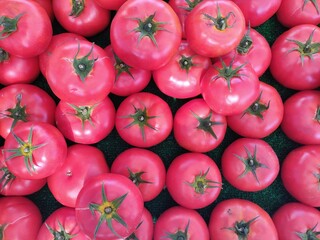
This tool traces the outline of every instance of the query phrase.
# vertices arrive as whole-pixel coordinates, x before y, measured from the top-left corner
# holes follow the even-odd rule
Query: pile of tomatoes
[[[0,240],[97,239],[187,239],[192,240],[221,239],[317,239],[320,231],[320,194],[319,190],[320,174],[320,67],[320,2],[316,0],[275,0],[269,1],[249,0],[71,0],[0,0]]]

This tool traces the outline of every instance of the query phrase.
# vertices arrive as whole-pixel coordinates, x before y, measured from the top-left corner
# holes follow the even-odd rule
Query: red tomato
[[[153,219],[151,213],[145,208],[144,208],[140,223],[139,223],[134,232],[130,236],[125,239],[129,240],[133,239],[132,240],[136,239],[141,240],[151,240],[153,236],[154,228]]]
[[[320,91],[314,90],[307,90],[303,91],[300,91],[294,94],[287,99],[284,103],[284,114],[283,119],[281,124],[281,128],[288,138],[298,143],[303,144],[320,144],[320,131],[319,127],[320,115]]]
[[[275,88],[268,84],[261,81],[260,84],[260,95],[245,111],[240,114],[233,115],[227,117],[227,122],[228,126],[235,132],[240,135],[244,137],[255,138],[263,138],[268,136],[274,132],[280,125],[282,121],[284,112],[283,102],[281,97],[279,93]]]
[[[0,200],[0,235],[2,240],[7,240],[30,239],[36,239],[37,234],[40,228],[42,223],[42,219],[40,211],[38,207],[30,200],[24,197],[2,197]]]
[[[261,139],[243,138],[239,138],[233,142],[225,149],[221,158],[222,174],[231,185],[238,189],[243,191],[254,192],[263,190],[272,184],[278,175],[280,167],[278,158],[275,152],[267,142]]]
[[[202,78],[201,83],[202,96],[210,108],[216,113],[224,115],[232,115],[241,113],[247,109],[259,96],[259,88],[260,82],[258,77],[251,65],[245,62],[239,61],[227,60],[225,63],[222,59],[221,61],[214,63],[206,72]]]
[[[185,26],[186,38],[192,50],[198,54],[201,55],[213,58],[226,54],[236,47],[240,42],[245,32],[245,19],[239,7],[231,1],[219,0],[215,0],[213,1],[203,1],[196,6],[188,15],[185,21]]]
[[[83,36],[88,37],[93,36],[101,32],[109,25],[111,17],[110,15],[110,11],[103,8],[98,5],[95,0],[76,0],[70,1],[52,0],[52,7],[56,18],[63,28],[70,32],[79,34]]]
[[[125,150],[116,157],[113,162],[111,168],[111,172],[123,175],[129,178],[139,189],[145,202],[150,201],[157,197],[164,188],[165,184],[166,170],[161,158],[155,153],[149,150],[145,149],[134,148],[130,148]]]
[[[55,118],[57,127],[64,136],[68,139],[72,141],[77,143],[88,144],[93,144],[98,142],[102,140],[110,134],[114,127],[115,123],[115,113],[116,111],[113,103],[108,96],[102,100],[94,104],[90,105],[85,104],[81,106],[70,104],[64,101],[60,101],[57,106],[55,114]]]
[[[80,40],[76,41],[68,41],[56,48],[55,49],[47,63],[47,72],[46,76],[48,84],[55,95],[60,99],[70,103],[79,105],[90,104],[94,104],[105,98],[110,92],[113,86],[115,75],[111,60],[107,56],[104,49],[86,40]]]
[[[68,147],[67,157],[64,163],[61,167],[57,169],[55,173],[51,175],[47,178],[48,186],[55,199],[65,206],[71,207],[75,207],[77,197],[81,189],[86,181],[92,177],[96,176],[100,174],[109,172],[109,168],[106,162],[106,160],[102,151],[94,146],[77,144]],[[63,186],[63,191],[61,191],[61,186]]]
[[[161,0],[128,0],[122,5],[116,13],[112,21],[110,31],[110,39],[112,47],[117,56],[130,66],[139,69],[154,70],[160,68],[170,61],[178,49],[181,39],[181,26],[178,17],[169,4]]]
[[[320,28],[315,25],[307,24],[303,24],[291,28],[283,33],[276,39],[271,48],[272,52],[272,59],[270,65],[270,71],[275,80],[285,87],[290,89],[301,90],[313,89],[320,86],[320,72],[319,68],[320,60],[320,56],[318,44],[320,40]]]
[[[202,217],[196,210],[190,209],[185,208],[180,206],[175,206],[168,209],[161,213],[155,224],[154,235],[153,240],[171,239],[175,239],[202,240],[209,240],[209,235],[208,228],[205,221]]]
[[[4,153],[4,157],[8,168],[15,176],[27,179],[38,179],[45,178],[54,173],[59,167],[63,165],[67,155],[67,145],[63,136],[56,127],[50,124],[41,122],[26,122],[18,125],[9,134],[5,140],[3,149]]]
[[[52,0],[34,0],[37,2],[45,9],[51,21],[52,21],[52,23],[55,18],[52,6]]]
[[[208,206],[218,198],[222,188],[222,180],[220,171],[213,159],[206,155],[201,153],[194,153],[184,153],[173,159],[167,171],[166,184],[168,191],[175,202],[184,207],[192,209],[199,209]]]
[[[315,207],[320,207],[320,196],[319,185],[320,173],[319,169],[320,161],[320,146],[316,145],[308,145],[304,146],[301,146],[292,150],[285,158],[282,164],[281,171],[281,177],[283,184],[286,189],[294,198],[303,203]]]
[[[281,0],[281,5],[276,13],[277,19],[282,25],[289,28],[302,24],[309,24],[318,25],[320,22],[320,8],[319,10],[320,0],[303,0],[305,1],[297,0]]]
[[[12,0],[8,1],[0,1],[0,16],[3,18],[0,24],[0,48],[1,48],[13,55],[27,58],[34,57],[45,51],[51,40],[53,32],[50,18],[42,6],[35,1]]]
[[[201,93],[200,85],[200,81],[202,76],[207,69],[211,64],[211,59],[197,54],[191,50],[187,41],[183,40],[181,43],[178,51],[172,59],[164,66],[158,69],[153,71],[153,78],[159,90],[168,96],[179,99],[184,98],[190,98],[195,97]]]
[[[318,224],[320,220],[320,213],[318,209],[299,203],[295,202],[291,202],[283,205],[279,208],[276,211],[273,215],[272,218],[278,232],[279,240],[290,240],[313,239],[317,239],[319,234],[320,229],[320,225]]]
[[[122,4],[126,2],[126,0],[111,0],[113,1],[107,0],[94,0],[97,4],[106,9],[113,10],[118,10]]]
[[[263,209],[258,205],[248,200],[231,198],[218,203],[212,210],[209,222],[209,226],[210,236],[212,240],[218,240],[222,239],[235,240],[241,239],[252,240],[278,240],[277,230],[269,214]]]
[[[44,222],[41,227],[37,236],[36,240],[51,240],[62,239],[83,240],[87,240],[91,239],[81,231],[79,226],[76,220],[75,213],[75,209],[67,207],[61,207],[54,211],[50,215]]]
[[[168,104],[160,97],[152,93],[144,92],[140,92],[131,95],[125,98],[120,104],[117,110],[115,126],[118,133],[122,139],[131,145],[137,147],[150,147],[159,144],[167,138],[171,132],[173,124],[173,118],[171,110]]]
[[[91,238],[98,240],[109,240],[126,238],[134,232],[141,220],[144,207],[142,196],[138,188],[127,178],[119,174],[107,173],[92,178],[85,183],[78,196],[76,203],[76,218],[81,230]]]
[[[114,52],[111,45],[108,45],[105,49],[107,55],[111,60],[113,64],[115,69],[116,75],[113,87],[110,92],[119,96],[128,96],[135,93],[142,91],[149,83],[151,79],[151,71],[141,69],[133,68],[124,63]]]
[[[182,147],[189,151],[196,152],[208,152],[213,150],[220,145],[224,138],[226,133],[227,127],[226,117],[222,115],[216,113],[211,110],[206,102],[201,98],[197,98],[188,101],[181,106],[177,111],[174,117],[173,128],[174,137],[178,144]]]
[[[11,129],[23,122],[36,121],[42,122],[46,122],[54,125],[55,121],[54,113],[56,108],[56,104],[52,97],[49,94],[39,87],[29,84],[13,84],[0,89],[0,134],[4,139],[10,133]]]

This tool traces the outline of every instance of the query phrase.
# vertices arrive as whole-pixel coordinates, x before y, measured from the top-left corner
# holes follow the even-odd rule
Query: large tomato
[[[178,49],[182,35],[180,22],[178,17],[169,4],[161,0],[128,0],[122,5],[116,13],[112,21],[110,31],[110,38],[112,47],[117,56],[130,66],[137,68],[149,70],[155,70],[165,65],[174,55]]]

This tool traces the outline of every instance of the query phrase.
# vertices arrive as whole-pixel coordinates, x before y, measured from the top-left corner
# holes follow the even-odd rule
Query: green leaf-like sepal
[[[0,19],[0,25],[2,29],[0,32],[0,40],[8,37],[12,34],[17,31],[18,27],[17,24],[20,19],[24,14],[25,13],[21,13],[16,16],[17,17],[11,18],[5,16],[1,16]]]
[[[230,227],[225,227],[221,229],[225,229],[233,231],[238,236],[238,240],[248,240],[248,236],[250,232],[250,225],[255,221],[256,221],[259,216],[256,217],[248,221],[247,222],[243,220],[235,222],[234,226]]]
[[[54,239],[55,240],[69,240],[77,236],[77,234],[69,235],[71,234],[67,233],[64,227],[60,222],[58,219],[58,223],[60,230],[56,230],[54,229],[46,223],[45,224],[45,225],[50,232],[53,235]]]
[[[184,230],[185,231],[180,230],[180,229],[175,233],[166,233],[168,234],[164,237],[171,239],[172,240],[187,240],[189,239],[188,234],[190,222],[190,220],[188,220],[188,222]]]
[[[187,184],[193,188],[194,188],[195,192],[199,194],[205,194],[206,189],[211,188],[222,188],[222,183],[214,181],[207,179],[207,175],[210,169],[209,167],[205,173],[201,172],[200,174],[196,175],[194,181],[191,183],[187,182]],[[215,184],[217,185],[212,185]]]
[[[71,13],[68,15],[74,17],[78,17],[83,11],[85,7],[85,1],[83,0],[72,0],[72,6]]]
[[[228,24],[228,21],[231,16],[235,16],[233,12],[229,12],[226,17],[222,16],[219,6],[217,2],[217,17],[214,17],[206,13],[203,14],[205,18],[206,18],[211,21],[210,25],[214,26],[217,29],[221,31],[223,31],[227,29],[228,28],[232,28],[232,27],[234,23],[230,24]]]

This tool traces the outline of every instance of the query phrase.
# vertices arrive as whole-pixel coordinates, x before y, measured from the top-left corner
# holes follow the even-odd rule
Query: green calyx
[[[314,5],[315,9],[316,7],[317,14],[320,14],[319,8],[317,0],[304,0],[303,3],[302,7],[302,11],[304,11],[304,9],[307,3],[310,2]]]
[[[77,234],[71,235],[67,233],[64,227],[60,222],[59,220],[58,223],[60,230],[56,230],[54,229],[46,223],[45,224],[45,225],[50,232],[53,236],[54,240],[69,240],[77,236]]]
[[[185,70],[188,74],[189,72],[191,68],[191,67],[195,66],[195,65],[192,60],[193,56],[188,56],[190,57],[182,55],[181,56],[181,57],[179,61],[179,63],[180,69]]]
[[[199,3],[203,1],[201,0],[195,0],[193,1],[187,0],[184,1],[186,2],[188,6],[187,7],[183,7],[183,9],[189,12],[193,10],[193,8],[199,4]]]
[[[188,234],[189,227],[190,223],[190,220],[188,220],[188,222],[184,230],[183,231],[179,229],[176,233],[166,233],[168,234],[164,237],[171,239],[172,240],[187,240],[189,239]]]
[[[113,52],[115,60],[115,65],[114,65],[116,72],[116,78],[115,80],[117,81],[119,77],[122,73],[127,73],[133,80],[134,78],[134,77],[130,71],[131,67],[126,64],[114,53]]]
[[[106,222],[108,227],[116,236],[121,238],[118,233],[114,230],[112,222],[113,220],[118,222],[119,223],[123,226],[127,228],[127,225],[121,217],[117,212],[127,195],[127,193],[111,201],[108,200],[105,191],[104,184],[102,184],[102,203],[100,204],[94,203],[90,203],[89,205],[89,209],[94,216],[96,211],[97,212],[101,215],[100,216],[97,226],[95,227],[94,234],[94,239],[96,239],[96,237],[97,233],[101,226],[103,222]]]
[[[12,33],[16,32],[18,28],[17,24],[20,19],[24,14],[25,13],[21,13],[16,16],[17,17],[11,18],[5,16],[1,16],[0,19],[0,25],[2,28],[2,30],[0,32],[0,39],[3,39],[9,37]]]
[[[244,146],[247,156],[247,158],[242,157],[236,154],[234,154],[238,159],[242,161],[242,162],[245,166],[245,170],[238,176],[239,178],[243,177],[249,172],[251,172],[258,183],[259,185],[260,183],[256,173],[256,170],[261,167],[264,168],[268,168],[266,165],[259,162],[256,157],[257,150],[256,146],[255,146],[253,154],[251,154],[249,150]]]
[[[250,27],[248,27],[248,29],[245,35],[244,35],[236,49],[238,53],[242,55],[247,54],[252,47],[253,41],[250,35]]]
[[[7,225],[8,224],[2,224],[4,225],[0,225],[0,240],[3,240],[4,238],[4,231]]]
[[[134,231],[129,237],[125,238],[125,240],[139,240],[139,239],[136,235]],[[136,228],[135,232],[136,231],[137,231],[141,225],[142,225],[143,221],[141,221]]]
[[[320,106],[317,106],[316,113],[314,118],[319,124],[320,122]]]
[[[299,52],[302,66],[304,63],[304,58],[307,57],[311,59],[313,59],[313,55],[319,53],[320,51],[320,42],[314,42],[312,41],[314,33],[315,30],[313,30],[305,43],[296,40],[290,39],[288,39],[286,40],[294,43],[298,46],[289,50],[288,53],[294,52],[295,51]]]
[[[250,231],[250,225],[255,221],[256,221],[259,216],[256,217],[248,221],[247,222],[243,220],[234,222],[236,223],[233,225],[235,226],[223,228],[225,229],[233,231],[238,236],[238,240],[248,240],[248,236]]]
[[[135,172],[133,172],[128,168],[129,175],[129,179],[137,186],[139,186],[141,184],[151,184],[152,182],[147,181],[143,179],[142,180],[142,176],[145,172],[144,171],[133,173]]]
[[[0,192],[2,192],[7,185],[12,183],[15,179],[16,177],[11,173],[7,167],[3,167],[1,168],[0,169],[0,174],[2,171],[2,177],[0,179],[0,183],[1,189],[0,187]]]
[[[194,188],[195,192],[199,194],[205,194],[206,189],[211,188],[222,188],[222,183],[221,183],[207,179],[207,175],[210,169],[209,167],[205,173],[201,172],[200,174],[196,175],[194,180],[191,184],[187,182],[188,185]],[[217,186],[212,185],[212,184],[216,184]]]
[[[10,108],[6,110],[9,113],[4,116],[14,119],[13,120],[11,127],[11,132],[13,128],[14,128],[18,121],[28,122],[27,121],[27,116],[28,116],[26,112],[26,106],[21,106],[22,94],[20,93],[16,95],[16,106],[15,104],[14,108]]]
[[[211,24],[209,24],[213,26],[217,29],[221,31],[223,31],[227,29],[227,28],[231,28],[233,24],[229,25],[228,22],[228,18],[229,20],[230,16],[234,16],[234,14],[233,12],[229,12],[226,17],[222,16],[219,5],[217,3],[217,17],[214,17],[206,13],[202,14],[209,20],[210,20]]]
[[[317,223],[313,228],[309,229],[307,229],[307,231],[303,233],[301,232],[295,232],[296,235],[302,240],[319,240],[318,236],[320,233],[320,232],[315,231],[315,230],[317,226]]]
[[[260,92],[260,94],[257,100],[250,105],[248,109],[245,110],[241,117],[242,118],[245,114],[249,114],[257,117],[263,120],[263,112],[264,112],[269,109],[270,105],[270,99],[267,104],[262,103],[261,100],[262,92]]]
[[[4,50],[5,49],[0,48],[0,63],[7,61],[9,58],[9,53]]]
[[[72,0],[72,8],[70,13],[69,16],[76,17],[78,17],[83,11],[85,7],[85,0]]]
[[[84,82],[86,77],[87,77],[92,70],[94,66],[94,64],[97,59],[93,58],[94,59],[89,59],[89,57],[92,53],[93,51],[94,43],[92,46],[89,52],[84,56],[80,58],[77,58],[80,51],[80,45],[79,43],[77,52],[73,60],[73,66],[74,70],[76,73],[80,78],[82,82]]]
[[[93,111],[98,104],[97,104],[90,106],[77,106],[73,104],[68,104],[70,107],[74,109],[75,113],[70,113],[73,115],[77,117],[81,120],[82,126],[82,130],[84,130],[85,126],[85,122],[89,122],[91,126],[94,126],[94,124],[91,117]]]

